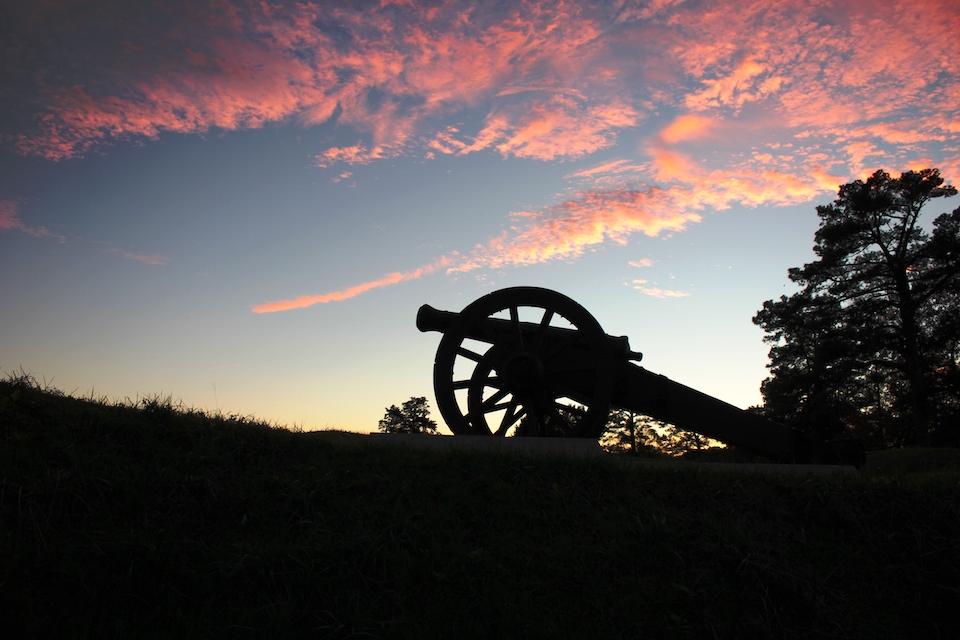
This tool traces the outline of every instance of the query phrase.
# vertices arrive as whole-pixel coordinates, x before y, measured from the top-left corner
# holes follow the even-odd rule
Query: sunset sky
[[[785,270],[811,260],[816,204],[831,200],[839,184],[872,172],[936,166],[954,184],[960,183],[960,11],[955,1],[801,1],[428,2],[99,2],[37,0],[0,7],[0,372],[24,369],[68,392],[122,399],[162,392],[189,405],[310,428],[374,429],[386,406],[420,394],[432,399],[431,368],[439,334],[419,334],[413,323],[421,303],[456,311],[483,294],[509,285],[557,288],[589,309],[608,333],[628,335],[648,368],[742,407],[759,403],[767,349],[750,319],[764,300],[790,292]],[[959,204],[937,201],[928,218]]]

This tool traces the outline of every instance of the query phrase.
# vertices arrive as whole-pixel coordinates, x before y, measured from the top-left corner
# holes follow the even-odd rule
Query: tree
[[[719,447],[721,443],[699,433],[680,429],[673,425],[646,415],[623,409],[615,409],[610,412],[606,428],[600,442],[604,449],[610,452],[649,457],[682,457],[692,452],[698,452]]]
[[[657,450],[672,457],[683,457],[693,453],[723,447],[721,443],[697,432],[681,429],[673,425],[665,425],[663,431],[657,434],[655,446]]]
[[[381,433],[420,433],[437,434],[437,423],[429,417],[429,409],[426,397],[412,397],[399,408],[395,404],[388,407],[383,419],[379,421],[378,428]]]
[[[656,444],[658,440],[658,435],[654,428],[657,421],[644,415],[625,409],[612,409],[609,414],[606,429],[601,440],[603,447],[608,451],[633,455],[653,455],[657,452]]]
[[[765,341],[770,345],[770,376],[761,386],[767,410],[775,418],[825,437],[853,431],[869,436],[878,445],[901,445],[928,440],[938,425],[943,425],[945,411],[958,406],[957,385],[960,301],[960,208],[936,218],[928,235],[921,223],[921,211],[930,200],[958,193],[933,169],[905,172],[897,179],[882,171],[841,186],[834,203],[816,207],[821,223],[815,235],[815,261],[788,271],[788,278],[802,288],[796,294],[766,301],[753,320],[766,331]]]

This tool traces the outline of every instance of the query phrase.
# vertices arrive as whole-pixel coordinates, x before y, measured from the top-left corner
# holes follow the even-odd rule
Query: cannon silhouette
[[[421,332],[438,331],[443,333],[434,362],[433,380],[437,405],[448,427],[457,435],[600,437],[605,429],[610,407],[627,409],[777,461],[862,464],[863,450],[857,441],[820,442],[797,431],[741,409],[638,366],[643,354],[631,351],[628,338],[606,335],[595,318],[573,299],[551,290],[533,287],[515,287],[495,291],[466,306],[460,313],[438,310],[425,304],[418,311],[416,325]]]

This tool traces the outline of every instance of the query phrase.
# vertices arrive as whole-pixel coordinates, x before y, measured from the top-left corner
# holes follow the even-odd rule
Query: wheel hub
[[[538,356],[530,352],[523,352],[507,359],[503,368],[503,376],[508,387],[518,394],[528,395],[535,390],[544,389],[544,365]]]

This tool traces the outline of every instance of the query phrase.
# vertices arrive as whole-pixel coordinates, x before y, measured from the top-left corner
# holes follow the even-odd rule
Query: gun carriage
[[[438,331],[443,334],[435,358],[433,376],[437,406],[449,428],[456,435],[601,437],[611,407],[630,410],[777,461],[860,464],[864,455],[858,443],[849,441],[824,443],[640,367],[641,354],[630,349],[628,338],[606,335],[595,318],[573,299],[551,290],[533,287],[515,287],[495,291],[466,306],[460,313],[438,310],[426,304],[419,309],[416,323],[420,332]]]

